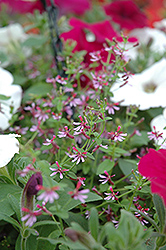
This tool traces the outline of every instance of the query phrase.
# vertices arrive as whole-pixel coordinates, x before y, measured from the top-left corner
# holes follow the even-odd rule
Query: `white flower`
[[[166,29],[166,19],[162,19],[162,20],[154,22],[153,24],[155,28],[165,31]]]
[[[162,148],[166,149],[166,141],[164,141],[166,138],[166,129],[164,129],[166,126],[166,109],[164,109],[163,114],[161,114],[152,119],[150,125],[153,132],[155,126],[157,132],[158,130],[160,133],[164,133],[162,134],[162,138],[155,139],[155,142],[158,146],[159,144],[161,149]]]
[[[11,24],[5,27],[0,28],[0,50],[1,52],[6,54],[7,56],[7,61],[2,62],[1,65],[2,67],[6,67],[7,65],[13,61],[13,55],[17,56],[18,59],[18,54],[21,54],[23,57],[23,55],[27,57],[31,55],[31,49],[26,47],[22,47],[21,44],[23,42],[29,37],[24,31],[23,27],[20,24],[16,23],[15,24]]]
[[[159,107],[166,107],[166,99],[165,95],[166,91],[166,59],[164,58],[159,61],[148,68],[139,74],[136,74],[132,76],[128,79],[128,83],[123,86],[121,86],[125,83],[123,81],[122,74],[120,75],[120,79],[117,80],[113,85],[110,90],[113,94],[115,96],[110,99],[114,102],[119,102],[123,100],[125,100],[119,104],[125,106],[134,105],[139,106],[140,111],[141,110],[145,110],[150,108]]]
[[[11,97],[7,100],[3,100],[0,96],[0,129],[3,130],[7,129],[9,126],[9,121],[12,117],[13,114],[16,113],[17,109],[20,107],[22,96],[22,90],[20,86],[18,85],[12,85],[14,79],[13,78],[12,74],[6,70],[5,70],[2,68],[0,68],[0,95],[5,95],[3,96]],[[11,110],[11,106],[12,108],[12,113]]]
[[[147,46],[149,43],[150,41],[150,50],[155,53],[163,54],[166,50],[166,34],[162,31],[158,29],[145,27],[147,28],[136,29],[132,30],[129,34],[129,37],[134,37],[138,39],[139,45],[135,47],[132,46],[136,44],[136,42],[129,42],[125,45],[125,49],[129,49],[123,53],[126,54],[130,58],[135,60],[139,54],[140,57],[144,56],[140,54],[140,47],[144,45],[145,46]],[[151,58],[149,65],[153,63]],[[123,48],[123,44],[120,43],[120,44]]]
[[[19,153],[19,143],[16,137],[20,137],[20,135],[14,134],[10,134],[6,135],[0,135],[0,168],[3,167],[10,162],[10,161],[13,157],[15,153]]]
[[[129,36],[136,37],[142,45],[143,44],[147,45],[148,44],[151,39],[152,41],[150,48],[150,49],[155,52],[161,53],[161,54],[165,52],[166,48],[166,37],[165,33],[157,29],[151,28],[146,27],[146,28],[139,29],[135,29],[130,32]]]

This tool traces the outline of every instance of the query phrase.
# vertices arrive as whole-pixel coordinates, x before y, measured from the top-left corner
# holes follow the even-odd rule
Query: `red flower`
[[[117,34],[112,27],[109,21],[104,21],[91,24],[90,23],[86,23],[76,18],[71,18],[69,22],[69,24],[74,28],[70,30],[70,31],[62,33],[61,36],[65,41],[69,39],[76,41],[77,43],[76,48],[75,46],[74,51],[78,51],[85,50],[87,51],[84,62],[88,65],[93,62],[91,60],[91,57],[89,54],[90,52],[99,51],[103,48],[103,43],[107,43],[105,39],[107,38],[111,41],[113,37],[117,37]],[[107,58],[108,53],[104,51],[102,60],[104,61],[104,58]]]
[[[13,13],[14,12],[18,13],[17,12],[22,14],[27,13],[33,13],[35,9],[38,9],[41,13],[44,9],[44,8],[41,2],[42,1],[36,0],[38,1],[32,1],[16,0],[1,0],[1,4],[3,4],[7,5],[7,10],[10,14],[11,11]]]
[[[164,18],[165,10],[165,1],[163,0],[149,0],[149,3],[146,7],[145,5],[144,11],[148,18],[149,25],[153,27],[153,24],[154,22],[162,20]]]
[[[91,6],[89,0],[53,0],[54,4],[57,6],[59,10],[59,14],[62,15],[69,13],[73,13],[79,15],[85,14],[83,13],[91,8]],[[7,5],[10,11],[11,10],[13,12],[24,13],[28,13],[26,12],[32,13],[37,9],[41,12],[45,11],[44,10],[44,7],[41,1],[39,0],[34,1],[16,0],[1,0],[1,3],[3,3]],[[48,0],[46,0],[46,2],[49,6],[50,5],[50,1]]]
[[[105,13],[109,16],[111,16],[112,20],[120,25],[120,28],[125,28],[131,30],[137,28],[142,28],[149,25],[147,24],[148,20],[144,13],[140,11],[136,4],[130,0],[124,0],[122,1],[116,1],[104,6]]]
[[[88,0],[54,0],[54,3],[58,6],[60,13],[60,15],[64,15],[68,13],[71,13],[79,15],[83,15],[85,12],[86,11],[90,9],[91,8],[90,1]]]
[[[156,193],[162,197],[166,207],[166,149],[161,149],[157,151],[153,149],[149,149],[149,152],[141,158],[140,163],[139,161],[138,169],[141,174],[142,175],[148,178],[151,182],[151,189],[152,193]]]

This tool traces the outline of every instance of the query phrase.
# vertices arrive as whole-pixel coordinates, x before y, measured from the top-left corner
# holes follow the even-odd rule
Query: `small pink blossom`
[[[58,172],[60,175],[60,179],[63,179],[63,173],[67,171],[69,171],[69,169],[62,169],[62,167],[60,167],[59,162],[58,164],[57,160],[55,164],[57,165],[57,168],[52,168],[51,166],[50,170],[53,171],[55,171],[49,176],[53,176],[57,174]]]
[[[27,226],[31,227],[37,220],[37,216],[42,215],[42,213],[41,209],[40,209],[36,211],[31,211],[30,209],[26,208],[22,208],[22,211],[27,213],[29,214],[27,214],[21,218],[21,222],[22,221],[28,220],[27,221],[25,224],[25,226]]]
[[[89,193],[89,189],[85,189],[80,191],[79,190],[81,186],[81,182],[79,180],[76,187],[74,190],[75,191],[69,191],[68,194],[70,194],[72,198],[76,199],[74,200],[79,200],[83,203],[85,203],[85,199],[89,197],[88,196],[83,194],[88,193]]]
[[[160,131],[156,131],[156,127],[154,125],[153,128],[154,131],[148,132],[147,131],[148,137],[151,141],[152,140],[155,139],[153,140],[163,139],[163,133],[160,133]]]
[[[40,107],[36,107],[37,112],[36,113],[34,116],[37,118],[38,118],[39,121],[43,121],[43,122],[47,120],[48,118],[49,120],[49,117],[47,113],[50,113],[51,110],[50,109],[46,110],[46,111],[41,109]]]
[[[118,107],[119,103],[111,103],[113,104],[107,103],[106,109],[104,110],[108,110],[108,113],[111,114],[115,114],[115,110],[120,110],[120,107]]]
[[[54,120],[58,120],[59,121],[62,117],[62,112],[58,113],[59,114],[52,112],[52,116]]]
[[[123,142],[121,141],[125,140],[124,136],[127,136],[127,133],[120,132],[121,126],[118,126],[117,131],[113,132],[108,132],[108,134],[111,140],[116,141],[114,142],[118,141]]]
[[[59,134],[57,135],[59,138],[68,137],[72,139],[74,139],[74,136],[70,135],[69,131],[70,133],[71,130],[66,126],[65,126],[63,131],[59,131]]]
[[[56,137],[57,136],[53,135],[53,138],[49,140],[47,137],[46,142],[45,142],[42,144],[47,146],[51,144],[52,144]]]
[[[71,155],[67,153],[66,154],[71,158],[75,158],[71,161],[74,162],[76,161],[76,164],[79,164],[81,160],[83,162],[84,162],[86,157],[88,156],[86,156],[87,152],[82,152],[77,149],[78,148],[73,147],[73,151],[77,152],[75,153],[72,155]]]
[[[110,176],[107,171],[104,171],[105,175],[99,174],[99,177],[103,179],[98,180],[102,183],[100,184],[104,184],[108,182],[112,185],[114,185],[113,181],[110,179],[116,175],[114,175]]]
[[[57,186],[51,188],[45,187],[41,185],[37,185],[37,190],[44,190],[44,192],[37,197],[38,200],[42,200],[46,203],[48,202],[52,203],[59,198],[59,196],[55,191],[55,190],[59,190],[60,188],[61,187]]]
[[[96,151],[101,147],[105,149],[108,149],[108,145],[104,145],[100,144],[101,145],[96,145],[94,149],[93,150],[94,153]]]
[[[17,173],[18,174],[22,177],[25,177],[30,171],[34,171],[35,173],[36,169],[32,166],[34,165],[31,165],[37,160],[34,158],[32,162],[32,164],[30,164],[29,164],[22,170],[18,170]]]
[[[110,189],[111,193],[103,193],[108,196],[103,199],[106,200],[111,200],[109,199],[114,200],[118,200],[117,195],[119,192],[116,192],[116,194],[113,190],[112,186],[110,186]]]
[[[101,51],[93,51],[95,52],[90,52],[89,54],[91,57],[90,61],[94,62],[99,61],[102,59],[101,55]]]
[[[108,83],[105,79],[105,74],[101,75],[97,73],[93,74],[92,72],[91,74],[93,79],[92,80],[93,86],[96,90],[97,89],[101,90],[105,84],[106,87],[108,84]]]

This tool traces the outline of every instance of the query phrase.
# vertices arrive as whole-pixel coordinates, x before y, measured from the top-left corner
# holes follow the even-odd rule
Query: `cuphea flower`
[[[56,137],[57,136],[53,135],[52,139],[48,139],[47,137],[46,142],[45,142],[42,144],[47,146],[53,143]]]
[[[153,131],[149,132],[147,132],[149,140],[154,140],[152,139],[156,140],[163,139],[163,133],[159,131],[157,131],[155,126],[153,126]]]
[[[141,175],[148,178],[150,180],[151,184],[151,189],[152,193],[156,193],[162,197],[166,207],[166,149],[161,149],[157,151],[151,148],[150,148],[148,153],[142,157],[138,165],[138,169]]]
[[[78,148],[73,147],[74,154],[70,155],[71,154],[65,153],[71,158],[73,158],[72,162],[76,162],[77,165],[78,163],[79,165],[80,161],[84,162],[86,157],[88,156],[86,156],[87,152],[82,152],[77,149]]]
[[[85,203],[85,199],[89,197],[88,196],[83,194],[88,193],[89,193],[89,189],[85,189],[80,191],[79,190],[81,186],[81,182],[79,180],[76,187],[74,190],[75,191],[69,191],[68,194],[70,194],[72,198],[76,199],[74,200],[79,200],[83,203]]]
[[[115,114],[115,110],[119,110],[121,108],[117,106],[120,104],[118,102],[116,103],[107,103],[106,109],[104,110],[108,110],[108,113],[111,114]]]
[[[125,139],[124,136],[127,136],[127,133],[123,133],[121,130],[120,132],[121,126],[118,126],[117,131],[113,132],[108,132],[108,135],[110,139],[116,142],[116,141],[120,141],[121,142]]]
[[[29,214],[24,215],[21,219],[21,221],[23,221],[27,220],[25,224],[25,226],[27,226],[31,227],[37,220],[37,216],[42,215],[42,213],[41,209],[40,209],[36,211],[32,211],[29,209],[24,207],[23,209],[22,207],[22,211],[27,213]]]
[[[147,222],[142,215],[138,212],[135,212],[134,214],[136,218],[140,221],[142,225],[148,224],[148,220]],[[147,212],[151,209],[147,208],[144,208],[140,205],[139,204],[137,201],[134,205],[135,205],[138,210],[142,212],[147,216],[149,214]]]
[[[19,151],[19,142],[16,138],[16,137],[20,137],[20,135],[14,134],[9,134],[7,135],[0,135],[0,143],[1,141],[0,148],[0,168],[6,166],[4,165],[8,164],[15,154],[16,152],[18,155]]]
[[[112,185],[114,185],[113,181],[110,179],[116,175],[114,175],[110,176],[107,171],[104,171],[105,175],[99,174],[99,177],[102,179],[98,180],[102,183],[100,184],[104,184],[108,182]]]
[[[125,0],[121,1],[115,1],[110,4],[105,5],[104,7],[105,13],[109,16],[111,16],[112,20],[120,25],[120,28],[125,28],[131,30],[137,28],[143,28],[143,27],[148,25],[147,22],[148,20],[144,13],[140,11],[140,10],[134,2],[130,0]]]
[[[69,169],[62,169],[62,168],[56,160],[56,162],[53,166],[52,164],[53,167],[56,163],[57,168],[55,168],[51,167],[50,170],[54,172],[49,176],[53,176],[57,174],[58,172],[60,175],[60,179],[63,179],[63,173],[67,171],[69,171]]]
[[[72,139],[74,139],[74,136],[73,136],[68,132],[72,131],[66,126],[65,126],[63,131],[59,131],[58,135],[57,135],[59,138],[68,137]]]
[[[110,99],[114,102],[118,102],[124,100],[121,104],[122,106],[135,105],[141,110],[144,110],[155,107],[165,107],[166,105],[165,93],[166,89],[166,70],[165,72],[166,64],[166,59],[164,58],[159,61],[155,63],[141,73],[135,75],[128,79],[128,83],[123,86],[123,79],[121,74],[119,79],[115,82],[111,88],[111,91],[113,94],[115,96]]]
[[[118,200],[117,194],[120,192],[116,192],[116,194],[113,190],[112,186],[110,186],[110,189],[111,193],[103,193],[108,196],[103,199],[106,200],[111,200],[109,199],[114,200]]]
[[[11,73],[4,69],[0,68],[0,95],[2,95],[2,99],[0,96],[0,128],[1,130],[5,130],[10,126],[9,121],[12,117],[13,114],[17,112],[17,110],[20,106],[22,97],[22,90],[20,86],[18,85],[14,85],[12,84],[14,80],[14,79]],[[10,97],[8,98],[3,98],[3,96]]]
[[[59,190],[60,188],[59,186],[55,186],[50,188],[42,186],[43,185],[38,185],[36,188],[39,190],[44,190],[44,192],[37,197],[38,200],[42,200],[46,203],[48,202],[52,203],[59,198],[59,196],[55,191],[55,190]]]

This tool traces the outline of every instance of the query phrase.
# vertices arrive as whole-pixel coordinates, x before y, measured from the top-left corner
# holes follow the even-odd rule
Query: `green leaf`
[[[9,201],[8,196],[9,194],[10,196],[10,194],[14,196],[18,202],[18,203],[20,202],[20,198],[22,189],[19,187],[15,185],[3,183],[0,183],[0,213],[3,213],[9,216],[13,215],[15,212],[15,211],[12,207]]]
[[[23,46],[32,47],[38,47],[42,45],[47,41],[47,37],[41,36],[37,36],[35,37],[31,37],[27,39],[22,44]]]
[[[0,100],[5,100],[3,101],[8,100],[12,97],[8,96],[7,96],[0,94]]]
[[[27,101],[32,99],[37,96],[38,97],[43,97],[47,96],[47,93],[50,93],[52,89],[52,86],[48,84],[44,83],[38,83],[30,87],[25,91],[23,99],[24,102],[28,102]]]
[[[91,234],[96,241],[97,241],[98,237],[99,221],[98,217],[98,213],[96,209],[97,208],[92,208],[90,212],[89,227]]]
[[[144,231],[144,227],[141,224],[135,217],[133,214],[125,210],[121,210],[121,216],[120,220],[119,227],[116,229],[111,222],[105,224],[105,232],[107,236],[108,240],[108,245],[111,249],[122,250],[120,249],[127,250],[143,250],[147,249],[143,246],[144,243],[148,238],[151,234],[151,230],[148,230]]]
[[[0,220],[3,220],[13,225],[14,226],[15,226],[19,229],[21,230],[21,225],[14,219],[6,214],[0,213]]]
[[[87,152],[86,156],[91,159],[94,160],[95,160],[94,156],[88,152]]]
[[[166,216],[165,207],[163,201],[160,197],[159,195],[155,194],[153,194],[153,198],[154,206],[155,206],[159,221],[161,233],[163,233],[163,231],[165,227],[165,222]]]
[[[124,174],[125,175],[129,175],[131,173],[132,176],[132,170],[135,170],[137,168],[137,164],[136,161],[132,160],[124,159],[119,159],[118,164],[119,162],[119,166],[121,170]]]
[[[109,160],[110,159],[107,159],[105,160],[99,165],[97,169],[97,173],[96,174],[98,175],[104,173],[104,171],[105,171],[109,172],[111,169],[112,171],[112,169],[114,166],[114,162]]]
[[[75,242],[70,241],[72,240],[67,240],[67,239],[65,240],[61,238],[57,239],[58,240],[48,238],[40,237],[39,236],[38,240],[47,241],[48,241],[56,247],[57,244],[60,243],[61,243],[69,247],[69,249],[76,250],[88,250],[88,248],[84,246],[84,245],[77,241]]]
[[[20,201],[18,204],[18,200],[15,198],[16,197],[11,194],[8,194],[8,198],[9,202],[11,205],[17,216],[18,221],[21,223],[21,214]]]

